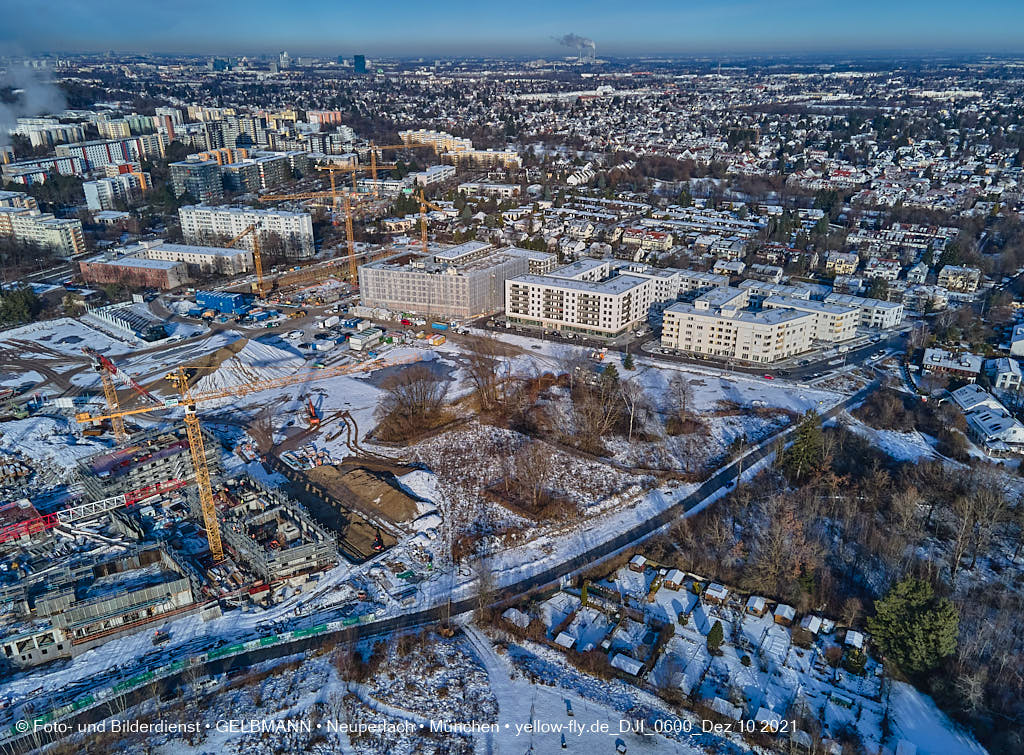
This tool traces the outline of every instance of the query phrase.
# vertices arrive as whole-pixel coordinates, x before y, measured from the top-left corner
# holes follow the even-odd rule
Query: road
[[[764,441],[743,457],[724,466],[695,490],[652,517],[585,551],[502,588],[502,598],[494,607],[501,607],[599,564],[625,549],[636,546],[689,512],[706,499],[724,489],[729,490],[740,473],[772,454],[779,443],[784,442],[796,431],[795,425]],[[401,615],[347,628],[333,633],[276,645],[204,664],[201,673],[212,674],[221,673],[228,668],[251,665],[265,660],[284,657],[316,647],[346,643],[393,632],[401,629],[436,624],[448,616],[474,611],[478,605],[477,597],[469,597],[452,603],[450,608],[442,604]],[[876,380],[821,415],[822,423],[833,419],[879,387],[880,381]],[[82,711],[67,720],[74,724],[99,721],[112,714],[108,705],[100,704]],[[40,735],[3,743],[12,752],[24,752],[39,746]],[[150,685],[126,695],[126,707],[153,696],[156,690]],[[312,625],[333,619],[333,615],[316,614],[307,617]],[[169,680],[179,684],[184,673]],[[196,670],[192,669],[187,673],[195,679]]]

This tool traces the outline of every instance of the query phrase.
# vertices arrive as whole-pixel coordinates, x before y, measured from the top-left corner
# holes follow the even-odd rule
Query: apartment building
[[[413,185],[428,186],[443,182],[454,178],[456,173],[454,166],[448,165],[433,165],[422,171],[414,172],[409,174],[408,178]]]
[[[644,228],[627,228],[622,235],[622,244],[629,246],[635,246],[648,251],[666,251],[671,248],[673,241],[672,234]]]
[[[0,207],[8,207],[34,210],[38,210],[38,204],[34,197],[26,193],[10,191],[0,191]]]
[[[401,255],[359,266],[360,301],[364,306],[425,315],[463,318],[474,317],[499,311],[502,307],[506,281],[528,273],[530,269],[542,269],[551,265],[550,255],[513,248],[496,249],[481,255],[479,249],[467,248],[480,242],[472,242],[430,257]]]
[[[854,307],[860,312],[860,325],[867,328],[886,329],[898,327],[902,323],[904,315],[904,308],[902,303],[891,302],[850,295],[832,293],[823,298],[826,303]]]
[[[272,209],[256,209],[245,207],[210,207],[202,205],[188,205],[179,208],[179,216],[183,237],[187,244],[203,245],[215,240],[230,239],[242,233],[251,225],[256,225],[261,235],[261,243],[265,243],[271,234],[279,238],[287,251],[298,257],[311,257],[315,250],[311,215],[307,213],[294,212]],[[240,247],[252,251],[255,243],[251,234],[238,241]]]
[[[827,255],[825,267],[826,273],[833,275],[853,275],[856,271],[859,265],[859,255],[854,252],[831,252]]]
[[[523,275],[508,281],[505,287],[505,309],[508,322],[590,336],[614,338],[646,323],[654,300],[656,277],[612,270],[609,261],[589,259],[558,269],[547,275]]]
[[[981,277],[980,269],[951,265],[946,265],[939,271],[937,285],[949,290],[969,293],[977,290]]]
[[[139,241],[141,242],[117,251],[121,254],[151,260],[159,260],[184,263],[190,274],[198,273],[207,274],[215,273],[230,276],[246,273],[254,269],[253,255],[251,251],[244,248],[227,248],[185,244],[166,243],[162,240]]]
[[[860,310],[854,307],[782,296],[769,296],[762,304],[763,309],[788,309],[811,314],[815,318],[812,339],[829,343],[837,343],[849,340],[856,336],[856,330],[860,322]]]
[[[151,185],[150,174],[141,172],[129,172],[110,177],[84,182],[83,187],[87,205],[90,210],[98,211],[115,209],[117,203],[130,201],[142,195]]]
[[[182,262],[141,258],[99,255],[79,262],[79,270],[84,280],[90,284],[121,283],[129,286],[154,288],[169,290],[185,285],[191,281],[186,265]]]
[[[179,197],[186,193],[195,199],[205,202],[223,198],[224,192],[224,186],[220,166],[216,160],[201,160],[191,159],[169,164],[170,177],[175,197]]]
[[[464,182],[458,185],[458,191],[469,196],[477,195],[482,196],[493,196],[505,199],[520,195],[521,186],[517,184],[498,183],[482,181],[475,181],[473,182]]]
[[[14,207],[0,206],[0,236],[6,236],[21,244],[32,245],[49,250],[60,256],[68,258],[86,251],[81,221],[74,219],[58,219],[52,214],[25,207]]]
[[[797,355],[810,349],[816,326],[814,313],[781,308],[775,308],[754,312],[743,309],[747,302],[747,293],[740,289],[717,289],[699,297],[692,303],[677,302],[664,310],[661,342],[663,347],[684,352],[752,363],[770,363]]]
[[[445,132],[423,129],[416,130],[399,131],[399,137],[404,144],[425,145],[430,145],[439,153],[453,153],[468,152],[473,150],[472,140],[465,138],[461,138]]]
[[[57,157],[78,157],[86,162],[90,170],[98,169],[110,163],[136,162],[151,156],[162,157],[168,140],[166,134],[147,134],[120,139],[105,139],[58,145],[54,149]]]

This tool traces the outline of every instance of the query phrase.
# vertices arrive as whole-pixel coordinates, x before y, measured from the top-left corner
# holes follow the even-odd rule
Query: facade
[[[124,254],[151,260],[160,260],[184,263],[190,272],[194,271],[206,274],[215,273],[230,276],[246,273],[254,270],[253,253],[245,248],[228,248],[166,243],[161,240],[152,241],[141,241],[136,245],[119,250]]]
[[[7,162],[1,167],[4,183],[9,182],[30,185],[45,182],[48,176],[52,174],[63,175],[84,175],[88,169],[86,161],[78,157],[53,157]]]
[[[812,314],[814,318],[814,327],[812,339],[829,343],[837,343],[849,340],[856,336],[856,330],[860,320],[860,312],[857,308],[809,300],[805,300],[782,296],[771,296],[766,299],[762,305],[765,310],[774,309],[787,309]]]
[[[101,255],[79,262],[80,272],[86,282],[93,284],[120,283],[137,287],[149,287],[168,290],[180,287],[190,282],[186,265],[182,262],[147,259],[141,259],[137,257],[111,257]]]
[[[550,265],[550,255],[511,248],[495,250],[480,255],[481,249],[474,248],[481,242],[472,242],[430,257],[415,257],[409,261],[407,254],[359,266],[360,293],[362,306],[386,308],[393,311],[464,318],[475,317],[499,311],[502,307],[506,280],[526,274],[533,267]]]
[[[18,243],[34,245],[43,249],[47,249],[60,256],[68,258],[86,251],[81,221],[74,219],[57,219],[54,215],[25,207],[10,207],[0,206],[0,236],[8,236]]]
[[[151,186],[150,174],[141,172],[124,172],[113,177],[102,178],[94,181],[83,182],[83,188],[88,208],[95,211],[108,210],[114,210],[117,202],[126,202],[139,197]]]
[[[458,185],[458,191],[467,195],[493,196],[505,199],[520,195],[521,186],[517,184],[496,183],[483,181],[477,181],[475,182],[464,182]]]
[[[26,193],[10,191],[0,191],[0,207],[6,207],[36,210],[38,209],[38,204],[34,197]]]
[[[655,277],[635,275],[630,272],[613,274],[610,262],[587,259],[556,270],[548,275],[526,275],[511,279],[505,284],[505,312],[509,323],[599,337],[613,338],[628,332],[647,322],[655,295]]]
[[[178,209],[183,237],[188,244],[201,245],[217,239],[228,239],[236,237],[252,225],[257,225],[263,243],[271,233],[281,240],[286,250],[299,257],[311,257],[315,250],[311,215],[307,213],[291,212],[282,210],[256,209],[241,207],[209,207],[201,205],[189,205]],[[238,242],[239,247],[252,251],[255,243],[251,233]]]
[[[224,187],[219,164],[214,160],[187,160],[169,164],[172,187],[174,195],[179,197],[186,193],[195,199],[204,202],[222,198],[224,194]]]
[[[779,308],[757,312],[743,311],[746,296],[741,289],[717,289],[698,298],[692,303],[676,303],[665,309],[661,342],[663,347],[685,352],[753,363],[770,363],[797,355],[809,350],[816,327],[815,314]]]
[[[950,265],[946,265],[939,271],[937,284],[949,290],[969,293],[977,290],[981,276],[981,270],[974,268]]]
[[[904,315],[904,309],[903,304],[856,296],[840,294],[829,294],[823,300],[827,303],[854,307],[859,310],[861,317],[860,325],[867,328],[880,329],[889,329],[898,327],[903,321]]]
[[[413,185],[428,186],[443,182],[454,178],[456,172],[454,166],[446,165],[433,165],[422,171],[412,173],[407,177],[412,180]]]
[[[54,150],[57,157],[76,157],[84,160],[91,171],[112,163],[136,162],[151,156],[163,157],[167,137],[163,134],[148,134],[128,138],[99,140],[57,145]]]
[[[456,153],[472,151],[473,147],[471,139],[456,137],[449,133],[424,129],[399,131],[399,136],[404,144],[430,145],[439,153]]]

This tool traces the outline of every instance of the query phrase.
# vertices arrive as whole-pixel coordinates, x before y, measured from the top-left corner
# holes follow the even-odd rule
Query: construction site
[[[326,166],[330,191],[260,197],[261,201],[328,207],[334,225],[345,228],[347,247],[342,255],[285,272],[263,269],[260,227],[253,223],[223,246],[251,250],[251,266],[240,256],[238,275],[217,290],[146,296],[114,308],[87,307],[80,317],[44,321],[0,333],[5,408],[0,430],[0,662],[19,670],[80,655],[96,646],[149,632],[154,646],[166,642],[169,623],[194,616],[203,624],[240,612],[253,616],[304,594],[346,616],[366,615],[413,598],[416,583],[433,568],[437,532],[433,505],[404,487],[400,479],[417,469],[362,447],[359,423],[369,428],[380,390],[364,378],[375,372],[420,361],[433,341],[408,339],[404,332],[387,333],[351,313],[358,310],[358,265],[395,254],[394,248],[355,243],[353,222],[385,211],[377,171],[395,167],[377,159],[382,146],[372,151],[366,168]],[[432,207],[421,193],[422,249],[426,249],[426,211]],[[351,176],[353,191],[343,189],[337,173]],[[361,185],[356,174],[365,170],[371,178]]]

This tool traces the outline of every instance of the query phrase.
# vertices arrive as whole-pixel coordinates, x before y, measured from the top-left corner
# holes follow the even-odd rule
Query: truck
[[[438,331],[446,331],[449,329],[449,325],[446,323],[436,322],[431,323],[431,328]]]

